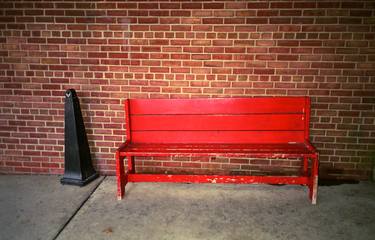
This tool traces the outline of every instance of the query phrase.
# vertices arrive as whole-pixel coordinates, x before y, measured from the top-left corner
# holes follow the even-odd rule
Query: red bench
[[[117,197],[123,199],[126,182],[174,182],[197,183],[242,183],[246,184],[255,183],[284,184],[306,185],[309,189],[309,196],[312,203],[316,204],[317,194],[318,168],[318,153],[309,140],[310,99],[306,97],[269,97],[265,98],[236,98],[214,99],[131,99],[125,100],[125,110],[127,141],[120,146],[116,152],[116,167],[118,187]],[[297,158],[302,160],[302,167],[300,176],[235,176],[213,175],[178,175],[156,174],[141,174],[135,172],[134,156],[183,156],[187,157],[206,156],[273,158]],[[127,172],[124,171],[124,157],[128,159]]]

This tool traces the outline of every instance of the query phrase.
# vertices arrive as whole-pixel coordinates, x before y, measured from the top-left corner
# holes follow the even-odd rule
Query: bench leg
[[[117,186],[117,199],[120,200],[124,197],[125,189],[125,181],[124,162],[124,157],[120,156],[120,154],[117,150],[116,155],[116,168]]]
[[[312,204],[316,204],[317,200],[318,179],[319,164],[318,159],[318,154],[315,154],[312,160],[311,174],[309,184],[309,197],[311,201]]]

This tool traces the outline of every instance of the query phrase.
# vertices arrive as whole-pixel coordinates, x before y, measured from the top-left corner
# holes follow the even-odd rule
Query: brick
[[[362,19],[360,18],[355,18],[351,17],[353,18],[339,18],[339,24],[362,24]]]
[[[224,3],[203,3],[203,8],[206,9],[223,9],[224,7]]]
[[[191,11],[186,11],[182,10],[180,11],[171,11],[171,16],[175,16],[186,17],[190,17],[191,15]]]
[[[191,29],[191,26],[189,25],[174,25],[171,30],[174,31],[189,31],[190,33]]]
[[[338,18],[334,17],[319,17],[321,18],[317,18],[316,21],[317,24],[337,24],[338,22]]]
[[[356,2],[352,1],[354,2],[342,2],[341,5],[342,8],[351,8],[349,9],[358,8],[362,8],[364,7],[364,3],[362,2]]]
[[[317,3],[308,1],[304,2],[294,2],[294,8],[315,8]]]
[[[257,18],[246,18],[246,24],[267,24],[268,22],[268,18],[262,17],[264,18],[255,17]]]
[[[223,18],[204,18],[202,21],[203,24],[223,24],[224,20]]]
[[[275,45],[275,41],[271,40],[257,40],[256,42],[256,46],[273,46]]]
[[[207,54],[194,54],[190,57],[193,59],[198,60],[207,60],[211,59],[211,55]]]
[[[159,4],[157,3],[138,3],[138,8],[141,9],[157,9],[159,8]]]
[[[194,2],[190,3],[182,3],[182,9],[202,9],[202,3],[197,3]]]
[[[169,43],[169,41],[165,39],[151,39],[149,42],[150,45],[168,45]]]
[[[210,40],[192,40],[191,44],[194,46],[194,45],[197,46],[208,46],[212,43],[211,42]]]
[[[149,12],[144,10],[129,10],[128,12],[128,16],[148,16],[149,14]],[[108,15],[110,16],[112,15],[116,16],[117,15],[122,16],[126,16],[126,12],[122,10],[111,10],[113,11],[108,11]]]
[[[258,9],[269,8],[269,3],[267,2],[248,2],[247,4],[247,8],[250,9]]]
[[[155,24],[159,22],[159,19],[154,17],[152,18],[138,18],[138,23],[141,24]]]
[[[277,16],[279,15],[279,11],[277,10],[258,10],[257,12],[257,16]]]
[[[314,18],[310,17],[311,18],[307,17],[295,17],[293,18],[292,19],[292,24],[313,24],[314,22]]]
[[[339,8],[340,6],[340,2],[318,2],[317,5],[318,8]]]
[[[236,26],[235,29],[236,32],[252,32],[256,30],[256,26]]]
[[[302,11],[298,10],[280,10],[280,16],[300,16],[302,15]]]
[[[224,24],[245,24],[246,19],[244,18],[225,18],[224,20]]]
[[[143,48],[142,46],[142,51],[145,52],[159,52],[161,51],[161,47],[157,46],[144,46]]]
[[[274,74],[274,69],[254,69],[254,74],[261,74],[259,75],[264,74]]]
[[[246,52],[246,48],[242,47],[226,47],[225,49],[225,53],[244,53]]]
[[[215,26],[214,29],[215,32],[234,32],[234,26]]]
[[[325,10],[321,9],[316,9],[312,10],[304,10],[303,12],[303,16],[324,16],[326,15]]]
[[[372,14],[371,10],[350,10],[350,16],[359,17],[370,17]]]
[[[292,8],[293,2],[272,2],[271,4],[271,8]]]

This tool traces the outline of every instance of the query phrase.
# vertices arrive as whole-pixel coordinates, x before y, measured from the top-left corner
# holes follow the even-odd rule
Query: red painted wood
[[[249,114],[247,115],[133,115],[132,118],[131,127],[132,131],[143,130],[214,130],[218,131],[237,130],[304,130],[305,127],[304,114]]]
[[[155,152],[142,152],[132,153],[133,156],[152,157],[152,156],[163,157],[171,156],[178,157],[243,157],[266,158],[273,158],[277,159],[286,158],[301,158],[307,156],[309,157],[313,155],[311,154],[293,153],[246,153],[236,152],[228,153],[202,152],[164,152],[159,151]]]
[[[279,97],[275,98],[213,99],[186,99],[180,100],[160,99],[130,100],[125,102],[127,134],[127,140],[117,151],[116,155],[118,190],[118,195],[120,199],[124,192],[124,186],[128,181],[139,182],[185,182],[208,183],[260,183],[283,184],[300,184],[309,186],[309,192],[312,203],[316,204],[318,171],[318,157],[315,149],[308,140],[310,112],[310,100],[306,97]],[[244,176],[192,175],[164,175],[136,174],[132,156],[218,156],[233,157],[240,156],[274,158],[303,158],[303,177]],[[306,177],[307,163],[307,158],[313,159],[311,175]],[[125,156],[130,160],[128,164],[128,173],[124,175],[123,160]]]
[[[263,152],[294,152],[313,153],[306,144],[302,143],[291,143],[269,144],[164,144],[158,143],[154,144],[150,143],[132,143],[123,151],[130,151],[147,150],[145,151],[154,150],[167,150],[165,151],[175,150],[206,151],[204,150],[213,151],[225,151],[223,152],[232,151],[240,151]]]
[[[168,114],[201,114],[205,115],[210,114],[233,114],[256,113],[302,113],[305,106],[305,97],[269,97],[267,98],[227,98],[219,99],[221,98],[197,99],[130,99],[130,106],[131,104],[130,113],[133,114],[159,114],[163,115]]]
[[[124,174],[124,167],[123,158],[124,157],[120,156],[120,152],[118,149],[116,152],[116,169],[117,187],[117,196],[118,200],[121,200],[123,198],[125,189]]]
[[[234,176],[212,175],[179,175],[145,174],[128,174],[128,182],[168,182],[199,183],[226,183],[249,184],[265,183],[274,184],[286,184],[307,185],[309,180],[308,177],[280,176]]]
[[[309,187],[309,196],[312,203],[312,204],[316,204],[317,200],[318,179],[319,166],[318,155],[319,154],[315,154],[315,155],[312,159],[311,175],[309,181],[308,185]]]
[[[297,142],[304,142],[304,131],[132,131],[132,142],[155,143],[274,143]]]
[[[234,157],[247,156],[283,158],[292,157],[302,157],[314,154],[303,144],[231,144],[173,144],[129,144],[122,154],[129,154],[137,156],[171,156],[169,155],[178,156],[215,156]]]
[[[261,143],[304,142],[305,135],[306,119],[305,115],[306,109],[306,99],[303,97],[279,97],[275,98],[241,98],[219,99],[151,99],[129,100],[131,116],[130,114],[131,136],[133,142],[154,143]]]
[[[130,116],[130,111],[129,107],[130,107],[129,99],[126,99],[124,103],[125,111],[125,117],[126,133],[127,141],[131,142],[131,126],[130,121],[131,123]]]
[[[305,128],[304,126],[305,132],[305,141],[309,141],[309,137],[310,131],[309,127],[310,119],[310,105],[311,103],[310,98],[306,97],[305,100],[305,106],[304,110],[305,116],[304,123],[305,121]]]

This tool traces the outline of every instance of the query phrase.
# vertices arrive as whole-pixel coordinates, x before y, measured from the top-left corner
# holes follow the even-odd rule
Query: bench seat
[[[234,157],[268,157],[272,158],[289,157],[302,157],[306,155],[312,155],[315,153],[315,149],[310,143],[285,143],[263,144],[265,143],[257,144],[174,144],[136,143],[132,143],[130,144],[125,144],[122,149],[120,156],[125,156],[129,155],[134,156],[191,156],[211,156]]]

